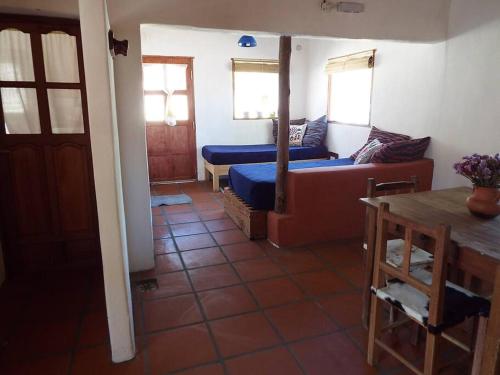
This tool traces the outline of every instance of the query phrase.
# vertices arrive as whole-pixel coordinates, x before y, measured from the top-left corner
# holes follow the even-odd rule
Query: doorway
[[[149,55],[142,58],[143,66],[144,102],[145,110],[147,149],[149,169],[149,178],[151,183],[190,180],[195,180],[197,176],[194,99],[193,76],[193,57],[153,56]]]
[[[0,177],[0,215],[7,271],[9,275],[34,271],[81,266],[96,265],[100,262],[98,226],[93,173],[79,21],[53,18],[0,15]]]

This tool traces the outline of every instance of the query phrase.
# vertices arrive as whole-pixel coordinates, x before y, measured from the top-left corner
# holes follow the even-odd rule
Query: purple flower
[[[495,154],[494,156],[482,155],[476,153],[470,156],[464,156],[461,161],[454,164],[453,167],[457,174],[461,174],[477,186],[490,187],[497,187],[500,183],[500,153]]]

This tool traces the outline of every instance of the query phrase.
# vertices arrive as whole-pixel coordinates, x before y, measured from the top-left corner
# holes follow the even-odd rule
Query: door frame
[[[198,168],[196,134],[195,102],[193,61],[195,57],[183,56],[146,55],[142,55],[142,64],[146,63],[157,64],[187,64],[186,90],[175,90],[183,92],[188,96],[189,115],[192,120],[192,131],[189,140],[191,149],[189,153],[191,156],[192,161],[193,179],[198,180]],[[150,183],[175,182],[190,180],[185,178],[173,178],[167,181],[149,181]],[[145,121],[145,126],[165,126],[165,123],[161,122],[151,122]],[[146,95],[146,90],[143,90],[143,95]],[[149,149],[146,147],[147,153]]]

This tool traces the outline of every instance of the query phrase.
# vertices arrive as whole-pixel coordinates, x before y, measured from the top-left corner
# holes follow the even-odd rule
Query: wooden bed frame
[[[226,213],[245,234],[251,240],[267,238],[267,210],[257,210],[248,205],[229,188],[224,188],[224,208]]]
[[[213,191],[217,193],[220,189],[220,177],[228,175],[228,172],[232,164],[220,165],[215,165],[210,163],[204,158],[205,175],[205,179],[209,179],[211,175]],[[321,159],[305,159],[290,161],[291,162],[309,161],[328,160],[332,158],[336,159],[340,158],[338,154],[334,152],[328,152],[328,157]],[[244,163],[247,164],[262,164],[273,163],[271,162],[266,162],[262,163]]]

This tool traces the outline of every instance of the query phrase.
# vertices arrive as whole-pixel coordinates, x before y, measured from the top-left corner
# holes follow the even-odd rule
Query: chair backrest
[[[418,190],[418,176],[411,176],[409,181],[403,181],[380,183],[377,184],[374,178],[368,178],[367,197],[369,198],[373,198],[377,196],[377,193],[383,192],[385,196],[386,195],[398,194],[402,192],[408,192],[413,193]]]
[[[414,222],[408,219],[390,212],[388,203],[384,202],[379,205],[377,224],[377,235],[374,265],[374,272],[373,279],[375,288],[383,288],[386,277],[380,277],[385,274],[392,278],[396,278],[415,288],[429,297],[429,317],[428,324],[437,327],[442,321],[444,296],[447,270],[447,258],[450,242],[450,235],[451,229],[449,225],[441,224],[435,227],[430,227],[424,224]],[[417,233],[422,234],[434,240],[434,258],[432,274],[432,281],[430,285],[412,276],[410,266],[412,246]],[[386,262],[387,242],[389,238],[389,228],[394,225],[404,228],[404,246],[403,261],[401,267],[394,267]]]

